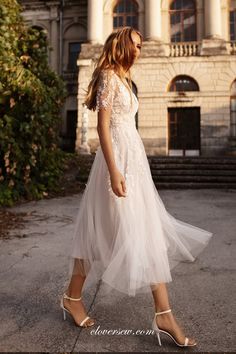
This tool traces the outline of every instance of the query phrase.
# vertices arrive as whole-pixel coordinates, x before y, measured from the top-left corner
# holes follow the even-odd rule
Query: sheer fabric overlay
[[[96,285],[100,279],[106,284],[106,291],[117,290],[130,296],[134,296],[139,293],[146,293],[157,288],[159,283],[172,281],[171,270],[181,262],[193,262],[212,237],[212,233],[174,218],[166,209],[154,184],[143,143],[135,125],[135,117],[139,103],[134,93],[130,93],[128,89],[114,71],[110,69],[101,72],[97,94],[97,112],[102,108],[111,110],[110,131],[114,156],[118,168],[126,180],[127,195],[125,198],[116,196],[111,188],[109,172],[101,147],[98,148],[80,204],[74,228],[73,239],[69,256],[69,276],[76,275],[86,276],[83,291],[90,287]]]

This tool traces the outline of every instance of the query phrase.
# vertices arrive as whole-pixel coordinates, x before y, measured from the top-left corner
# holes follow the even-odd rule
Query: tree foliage
[[[62,156],[58,146],[58,141],[60,121],[60,112],[66,92],[64,83],[60,77],[48,67],[48,45],[46,35],[44,31],[27,27],[20,14],[21,9],[16,0],[1,0],[0,5],[0,205],[10,205],[22,196],[29,198],[40,198],[55,186],[61,171]]]

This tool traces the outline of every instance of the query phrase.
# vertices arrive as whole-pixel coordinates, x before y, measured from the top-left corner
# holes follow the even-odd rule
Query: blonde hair
[[[141,44],[142,46],[143,37],[141,33],[137,30],[132,27],[127,26],[120,29],[114,31],[110,34],[106,40],[101,54],[97,61],[96,65],[92,75],[92,78],[88,86],[84,103],[88,109],[95,111],[96,109],[96,97],[100,73],[103,69],[113,69],[115,73],[119,76],[129,90],[131,95],[132,82],[131,81],[130,67],[134,64],[136,50],[131,36],[132,32],[136,32],[140,36]],[[128,73],[128,85],[125,78]]]

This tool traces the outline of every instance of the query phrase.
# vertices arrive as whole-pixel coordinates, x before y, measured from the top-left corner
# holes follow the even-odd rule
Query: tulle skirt
[[[172,282],[171,269],[181,262],[194,262],[198,254],[205,248],[212,236],[212,233],[174,218],[166,209],[161,199],[153,181],[147,157],[140,136],[135,132],[135,137],[139,147],[135,146],[134,156],[124,151],[117,155],[114,147],[115,154],[120,171],[126,177],[127,185],[127,197],[117,197],[112,191],[106,162],[101,147],[98,148],[81,201],[75,224],[73,239],[69,256],[69,276],[78,274],[86,277],[83,287],[83,291],[92,286],[96,285],[100,280],[106,284],[105,291],[109,292],[115,289],[130,296],[134,296],[139,293],[146,293],[156,289],[160,283]]]

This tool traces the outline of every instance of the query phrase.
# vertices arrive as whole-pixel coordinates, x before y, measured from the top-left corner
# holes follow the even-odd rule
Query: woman
[[[154,184],[143,144],[135,125],[135,115],[138,109],[138,101],[131,89],[130,69],[139,56],[142,44],[142,34],[131,27],[125,27],[110,34],[105,43],[88,88],[85,103],[89,110],[98,110],[97,129],[100,141],[81,203],[76,223],[70,258],[70,281],[67,291],[62,296],[61,305],[65,319],[66,310],[71,314],[76,324],[83,327],[91,326],[96,322],[88,316],[81,300],[82,290],[94,284],[101,278],[106,284],[109,290],[114,289],[133,297],[138,293],[152,292],[156,312],[151,326],[156,332],[160,346],[160,332],[170,336],[178,346],[196,346],[196,340],[186,337],[170,309],[166,283],[172,281],[170,270],[181,261],[194,261],[196,257],[208,243],[213,233],[211,233],[176,219],[167,212]]]

